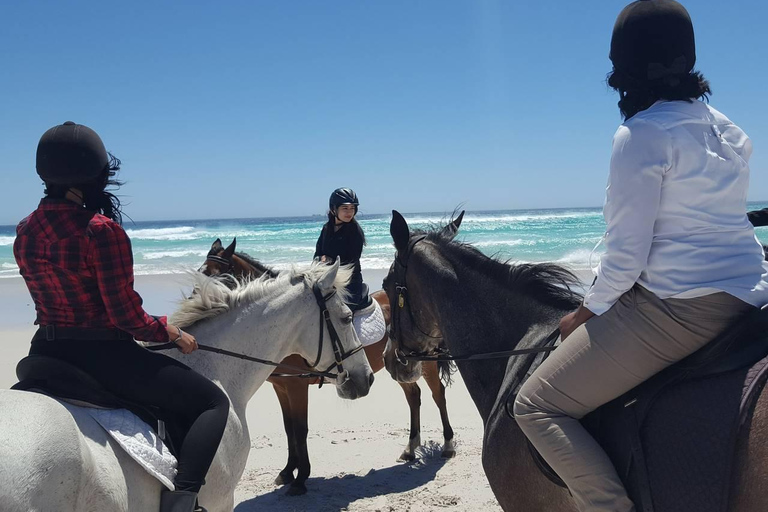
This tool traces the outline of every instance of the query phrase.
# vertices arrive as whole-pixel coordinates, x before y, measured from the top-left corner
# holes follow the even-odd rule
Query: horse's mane
[[[198,322],[223,314],[240,305],[255,301],[263,297],[279,286],[283,286],[297,279],[311,285],[319,280],[329,270],[325,263],[314,263],[305,268],[295,268],[279,273],[276,278],[271,278],[265,273],[262,277],[251,280],[237,280],[235,286],[231,289],[219,279],[207,276],[199,272],[191,272],[195,293],[181,302],[178,310],[171,315],[169,322],[182,328],[187,328]],[[333,285],[344,302],[349,300],[347,287],[353,272],[353,266],[340,266]]]
[[[235,252],[234,254],[241,259],[264,274],[272,278],[277,277],[279,271],[277,271],[272,268],[265,265],[248,254],[243,252]]]
[[[553,263],[514,263],[487,256],[469,243],[456,241],[441,229],[434,228],[429,230],[414,230],[411,235],[426,235],[426,239],[436,244],[448,255],[451,260],[481,273],[504,286],[520,291],[546,304],[565,309],[575,309],[581,303],[582,295],[573,289],[581,282],[569,269]]]

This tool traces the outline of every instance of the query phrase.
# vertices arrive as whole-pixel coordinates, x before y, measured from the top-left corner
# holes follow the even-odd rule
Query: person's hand
[[[324,263],[328,261],[326,256],[324,255],[323,254],[320,258],[320,262],[323,262]]]
[[[194,336],[180,329],[179,327],[170,324],[166,327],[171,341],[172,342],[177,345],[180,351],[185,354],[188,354],[198,349],[198,345]]]
[[[594,313],[582,305],[575,311],[564,316],[560,321],[559,325],[561,336],[561,340],[564,340],[573,333],[574,330],[594,316]]]

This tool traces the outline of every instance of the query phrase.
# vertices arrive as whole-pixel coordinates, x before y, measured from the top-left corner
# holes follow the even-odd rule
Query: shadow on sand
[[[326,512],[344,510],[354,501],[383,495],[401,493],[413,490],[433,480],[438,472],[448,461],[440,456],[442,448],[434,442],[420,448],[420,458],[411,463],[403,463],[377,470],[372,469],[364,476],[349,474],[332,477],[307,479],[308,494],[294,497],[285,495],[286,487],[280,487],[273,491],[242,502],[235,507],[235,512],[298,511]]]

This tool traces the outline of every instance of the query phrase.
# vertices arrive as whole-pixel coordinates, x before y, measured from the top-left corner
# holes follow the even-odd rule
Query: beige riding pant
[[[548,463],[568,486],[580,511],[630,512],[635,510],[611,462],[603,450],[581,425],[578,420],[588,413],[628,391],[671,364],[689,355],[709,342],[739,316],[747,312],[752,306],[726,293],[719,293],[691,299],[661,299],[637,284],[605,313],[592,318],[573,332],[545,361],[522,387],[514,405],[514,413],[519,426]]]

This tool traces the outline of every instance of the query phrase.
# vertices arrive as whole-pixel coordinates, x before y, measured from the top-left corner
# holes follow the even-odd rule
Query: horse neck
[[[268,293],[256,300],[239,306],[225,313],[191,327],[189,331],[196,337],[199,343],[274,362],[279,362],[290,354],[309,350],[300,350],[299,343],[310,343],[309,330],[317,334],[318,311],[315,302],[306,295],[303,282],[287,287],[274,285]],[[178,359],[211,380],[219,383],[229,396],[238,414],[243,413],[246,405],[253,395],[275,368],[271,366],[209,352],[198,351]]]
[[[512,288],[496,282],[476,269],[453,264],[441,256],[439,260],[434,257],[418,261],[418,270],[413,272],[426,287],[429,297],[425,299],[434,306],[434,311],[447,348],[454,356],[502,351],[514,349],[525,336],[535,332],[537,337],[544,337],[557,327],[558,321],[568,311],[545,305]],[[503,384],[508,364],[507,358],[456,362],[463,380],[484,421],[488,419]]]
[[[232,256],[232,261],[236,277],[252,279],[256,279],[262,276],[266,272],[263,270],[258,268],[236,254]]]

